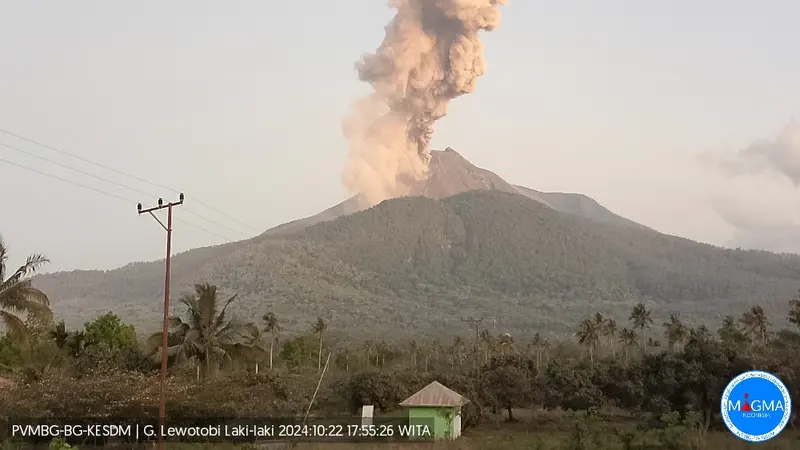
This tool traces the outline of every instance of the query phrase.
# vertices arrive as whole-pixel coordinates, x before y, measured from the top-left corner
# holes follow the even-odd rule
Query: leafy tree
[[[286,341],[281,348],[280,357],[288,367],[294,369],[313,364],[313,360],[317,358],[318,352],[317,339],[309,335],[300,335]]]
[[[593,382],[593,369],[584,363],[554,358],[548,365],[536,385],[538,400],[544,406],[548,408],[562,408],[566,410],[593,410],[600,407],[604,400],[603,394],[599,387]]]
[[[532,398],[534,382],[537,374],[533,361],[518,355],[505,355],[494,358],[482,371],[483,375],[481,380],[485,397],[492,406],[507,409],[508,421],[514,421],[512,408],[529,406]]]
[[[32,281],[26,277],[33,274],[43,265],[50,261],[40,254],[29,255],[25,263],[17,269],[6,278],[7,270],[8,248],[0,236],[0,323],[4,324],[11,333],[24,338],[30,335],[24,316],[30,319],[46,321],[52,318],[52,312],[49,305],[49,299],[43,292],[33,286]],[[19,314],[23,314],[22,318]]]
[[[6,334],[0,336],[0,371],[9,371],[13,368],[19,366],[22,362],[22,351],[17,340],[13,339],[10,335]]]
[[[136,346],[136,332],[133,325],[125,324],[119,317],[109,312],[85,324],[85,339],[86,345],[93,346],[105,346],[113,350],[130,348]]]
[[[179,360],[184,359],[196,361],[200,378],[213,378],[223,363],[230,363],[238,345],[251,344],[256,340],[254,326],[228,319],[226,313],[228,306],[236,299],[236,295],[229,298],[218,313],[217,286],[206,284],[195,284],[194,294],[186,294],[179,301],[187,307],[186,321],[178,317],[170,317],[170,324],[181,344],[168,346],[168,354],[176,356]],[[160,355],[162,334],[159,332],[152,335],[148,340],[149,354]]]
[[[649,329],[653,322],[650,309],[649,311],[643,303],[637,303],[632,310],[629,319],[632,323],[634,331],[638,329],[643,338],[642,341],[645,351],[647,350],[647,329]]]

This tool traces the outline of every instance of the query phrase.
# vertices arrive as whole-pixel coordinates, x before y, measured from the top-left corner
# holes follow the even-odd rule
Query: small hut
[[[436,381],[434,381],[399,404],[408,409],[409,425],[425,425],[432,427],[431,432],[434,439],[457,439],[461,434],[461,407],[470,401]]]

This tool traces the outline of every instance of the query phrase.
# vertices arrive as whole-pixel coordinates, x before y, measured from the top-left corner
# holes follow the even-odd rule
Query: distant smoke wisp
[[[793,119],[772,138],[759,140],[733,154],[704,154],[701,159],[720,169],[728,176],[718,187],[712,205],[717,215],[734,228],[734,233],[731,245],[746,248],[762,249],[778,252],[800,252],[800,201],[800,146],[800,121]],[[788,185],[785,181],[790,181],[793,186]]]
[[[352,113],[344,122],[344,132],[349,143],[350,151],[343,176],[345,186],[371,205],[387,199],[407,194],[410,184],[425,177],[430,159],[430,143],[436,121],[446,115],[450,100],[475,90],[477,80],[486,70],[483,47],[478,35],[481,30],[491,31],[499,25],[501,16],[498,6],[506,4],[508,0],[390,0],[390,6],[398,11],[386,30],[385,38],[375,53],[365,55],[356,65],[360,80],[372,84],[373,93],[356,104]]]
[[[800,187],[800,120],[792,120],[779,132],[775,138],[761,140],[752,144],[731,157],[706,156],[705,159],[715,160],[723,170],[735,174],[754,174],[768,172],[779,173],[789,179],[796,187]]]

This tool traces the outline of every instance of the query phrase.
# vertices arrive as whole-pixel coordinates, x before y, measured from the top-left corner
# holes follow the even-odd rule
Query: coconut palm
[[[602,325],[601,329],[603,334],[607,339],[613,355],[616,356],[616,347],[615,342],[618,331],[618,327],[616,321],[610,318],[605,320]]]
[[[508,333],[504,333],[500,336],[499,345],[500,351],[502,355],[508,354],[514,351],[514,341],[512,336]]]
[[[790,311],[787,317],[788,321],[798,327],[798,331],[800,331],[800,292],[799,290],[797,296],[789,301]]]
[[[689,336],[688,330],[682,322],[679,315],[675,313],[671,313],[667,321],[663,323],[663,327],[668,344],[670,350],[674,350],[682,344]]]
[[[40,254],[31,254],[23,265],[18,268],[6,279],[7,269],[8,249],[0,236],[0,322],[5,325],[9,332],[21,338],[28,338],[30,331],[26,325],[26,320],[49,321],[52,317],[52,312],[49,305],[49,300],[43,292],[34,287],[30,278],[26,278],[34,273],[49,260]]]
[[[269,367],[271,371],[273,368],[273,363],[274,345],[278,340],[281,329],[278,323],[277,318],[273,312],[268,312],[261,318],[265,325],[263,331],[266,334],[270,335],[269,358]]]
[[[170,317],[170,325],[175,331],[170,334],[175,336],[179,343],[168,347],[167,353],[179,360],[191,359],[197,362],[198,377],[213,377],[222,364],[232,362],[233,357],[241,355],[244,348],[252,347],[258,341],[258,328],[251,324],[247,324],[227,319],[226,309],[236,299],[236,295],[227,299],[218,313],[217,287],[209,284],[196,284],[193,293],[184,295],[179,302],[187,307],[186,322],[178,317]],[[149,336],[148,345],[151,355],[155,357],[161,354],[161,346],[162,332]]]
[[[318,317],[316,322],[312,327],[312,331],[314,334],[318,334],[319,338],[318,364],[318,370],[322,369],[321,361],[323,346],[323,334],[327,327],[326,323],[324,321],[321,317]]]
[[[723,342],[735,344],[742,344],[747,342],[748,337],[738,327],[737,321],[733,315],[727,315],[723,317],[722,326],[716,331],[719,337]]]
[[[738,322],[743,326],[743,330],[747,336],[763,345],[766,341],[768,333],[768,329],[770,324],[768,319],[764,311],[760,305],[753,306],[749,311],[742,314],[742,315]]]
[[[653,321],[651,317],[651,310],[648,310],[643,303],[637,303],[632,310],[629,320],[632,322],[634,330],[638,329],[642,335],[643,339],[641,341],[644,345],[645,353],[647,349],[647,334],[646,330],[649,329]]]
[[[479,339],[480,345],[483,350],[483,363],[486,364],[489,360],[495,344],[494,342],[494,338],[490,332],[486,328],[479,333]]]
[[[540,332],[536,332],[532,340],[531,345],[535,351],[536,359],[536,364],[537,374],[540,370],[541,356],[543,351],[547,348],[548,344],[547,340],[541,337]]]
[[[48,332],[48,336],[56,345],[60,349],[65,348],[69,342],[70,334],[66,329],[65,323],[62,319],[53,329]]]
[[[619,341],[622,345],[624,353],[623,357],[626,362],[628,358],[628,352],[629,348],[635,347],[638,343],[638,339],[635,330],[626,328],[623,328],[620,332],[619,337]]]
[[[592,365],[594,361],[594,352],[600,336],[600,325],[593,319],[585,319],[579,326],[579,330],[575,333],[578,338],[580,344],[586,346]]]

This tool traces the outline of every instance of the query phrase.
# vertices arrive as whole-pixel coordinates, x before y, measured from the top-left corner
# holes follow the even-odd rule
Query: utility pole
[[[184,201],[184,193],[179,193],[179,202],[172,202],[164,204],[162,197],[158,199],[157,206],[146,209],[143,209],[142,204],[138,202],[137,209],[139,215],[148,213],[167,231],[166,248],[165,273],[165,292],[163,312],[161,356],[160,391],[159,418],[160,430],[164,429],[166,414],[166,378],[168,355],[169,310],[170,294],[170,271],[171,249],[172,225],[172,217],[173,207],[182,205]],[[167,208],[168,216],[166,225],[152,212]],[[159,431],[158,450],[164,450],[164,441],[160,431]]]
[[[469,326],[474,327],[475,335],[475,357],[474,361],[475,361],[476,376],[479,380],[480,376],[479,346],[480,340],[480,326],[483,322],[484,318],[478,318],[468,317],[467,319],[463,318],[460,320]]]

